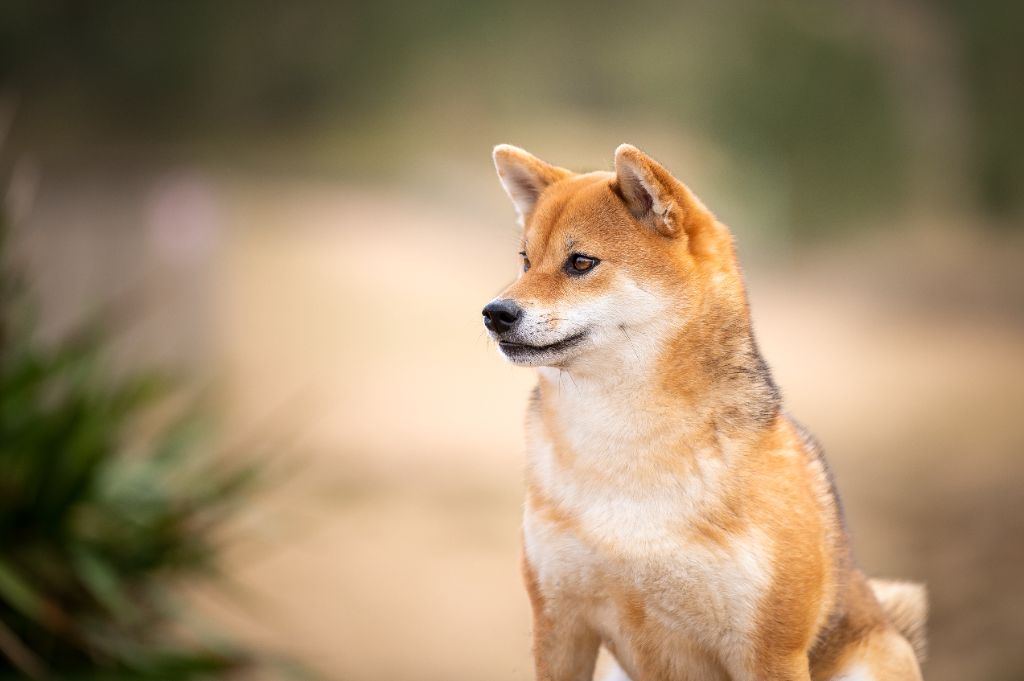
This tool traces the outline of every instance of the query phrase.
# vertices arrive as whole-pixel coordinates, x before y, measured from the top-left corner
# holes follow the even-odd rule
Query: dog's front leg
[[[802,653],[789,656],[780,656],[767,659],[763,658],[730,669],[730,673],[733,679],[748,681],[811,681],[808,656]]]
[[[592,681],[600,641],[598,636],[581,620],[569,617],[559,618],[557,613],[534,612],[534,655],[537,681]]]
[[[533,649],[537,681],[592,681],[600,640],[598,636],[586,623],[570,602],[559,598],[557,594],[544,594],[533,569],[524,555],[522,562],[522,569],[533,612]]]

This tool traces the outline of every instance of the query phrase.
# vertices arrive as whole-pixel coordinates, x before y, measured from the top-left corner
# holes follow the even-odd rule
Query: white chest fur
[[[571,407],[571,421],[535,405],[528,420],[529,472],[532,492],[540,499],[529,500],[524,518],[525,552],[543,594],[567,602],[619,652],[620,660],[628,666],[633,643],[622,624],[627,615],[625,602],[642,605],[646,627],[667,643],[727,653],[754,631],[758,603],[770,586],[771,547],[765,534],[753,526],[730,537],[728,542],[695,541],[689,528],[706,521],[716,508],[730,472],[729,442],[711,451],[685,451],[688,464],[675,469],[652,469],[652,462],[670,459],[672,447],[679,447],[685,423],[665,428],[661,415],[641,412],[627,399],[584,394],[578,384],[561,385],[560,408]]]

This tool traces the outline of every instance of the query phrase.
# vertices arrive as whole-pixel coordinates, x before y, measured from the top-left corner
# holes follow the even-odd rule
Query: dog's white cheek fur
[[[541,306],[531,301],[521,301],[525,314],[522,323],[522,341],[537,345],[548,345],[582,332],[589,334],[585,352],[581,352],[579,359],[586,363],[606,368],[611,364],[609,354],[633,364],[653,355],[660,346],[661,330],[669,327],[666,321],[666,297],[642,288],[624,273],[617,273],[617,279],[611,292],[589,298],[583,297],[554,306]]]

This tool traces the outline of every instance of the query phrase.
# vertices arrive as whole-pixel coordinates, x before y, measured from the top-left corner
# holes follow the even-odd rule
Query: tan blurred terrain
[[[530,679],[528,606],[517,567],[521,456],[520,423],[531,375],[503,364],[483,333],[478,310],[513,275],[517,238],[510,208],[489,176],[476,179],[465,189],[484,197],[474,202],[311,181],[212,176],[177,183],[210,232],[182,245],[160,243],[160,182],[57,178],[43,182],[29,225],[42,291],[53,307],[75,309],[115,280],[163,311],[143,341],[212,375],[236,430],[289,434],[297,472],[283,478],[244,519],[245,538],[227,557],[226,571],[242,586],[243,602],[208,593],[196,594],[203,608],[264,649],[293,654],[329,679],[360,681]],[[1024,498],[1020,483],[1024,467],[1024,280],[1021,243],[993,241],[949,227],[875,234],[816,250],[751,254],[740,240],[760,342],[792,412],[821,438],[835,471],[861,561],[870,573],[927,581],[933,601],[929,679],[1012,679],[1024,671],[1024,570]],[[122,216],[95,214],[90,206],[127,205]]]

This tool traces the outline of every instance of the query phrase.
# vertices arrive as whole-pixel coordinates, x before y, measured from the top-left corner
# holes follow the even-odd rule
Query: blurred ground
[[[245,538],[227,556],[225,570],[241,586],[241,600],[205,592],[192,594],[204,610],[265,650],[291,653],[331,680],[358,681],[530,679],[528,606],[517,571],[522,416],[531,373],[506,366],[489,345],[479,322],[479,308],[513,275],[517,239],[511,213],[483,158],[477,176],[440,198],[427,192],[397,192],[319,180],[179,172],[168,175],[56,172],[43,178],[24,233],[38,286],[56,321],[79,312],[89,300],[125,296],[149,309],[131,342],[151,356],[174,357],[213,377],[235,433],[285,434],[302,463],[245,515]],[[825,445],[844,498],[859,556],[869,573],[927,581],[932,598],[930,679],[1017,679],[1024,668],[1021,611],[1024,606],[1024,501],[1019,484],[1024,468],[1024,280],[1021,242],[951,225],[902,226],[820,248],[751,252],[757,238],[740,239],[760,341],[793,414],[812,428]],[[195,227],[192,233],[161,230],[166,205]]]

